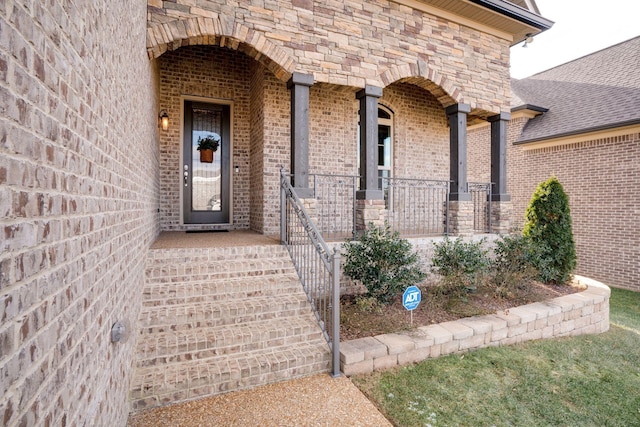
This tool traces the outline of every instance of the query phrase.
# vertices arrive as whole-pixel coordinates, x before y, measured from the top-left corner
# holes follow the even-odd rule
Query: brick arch
[[[195,17],[179,19],[161,23],[153,22],[148,22],[147,29],[147,51],[150,59],[157,58],[165,52],[178,49],[182,46],[195,45],[211,45],[225,47],[240,51],[260,62],[276,76],[279,80],[286,81],[290,78],[295,68],[295,61],[289,54],[269,40],[261,33],[253,30],[230,18],[219,15],[215,18]]]
[[[410,83],[422,88],[434,95],[445,108],[451,105],[464,102],[461,90],[453,84],[448,81],[446,77],[442,75],[423,61],[419,61],[415,63],[396,65],[388,68],[380,74],[379,79],[386,87],[393,83]]]

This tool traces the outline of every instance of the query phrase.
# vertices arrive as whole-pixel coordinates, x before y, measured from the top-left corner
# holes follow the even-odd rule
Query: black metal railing
[[[491,218],[491,202],[492,184],[490,183],[468,182],[468,192],[472,195],[474,216],[474,222],[473,231],[481,233],[492,233]]]
[[[449,181],[441,180],[411,179],[407,178],[380,178],[380,187],[384,193],[386,209],[386,220],[392,230],[397,231],[404,236],[421,236],[446,234],[448,230]]]
[[[355,203],[359,177],[351,175],[312,174],[310,175],[316,201],[315,215],[317,219],[317,225],[324,238],[328,240],[339,240],[356,236],[356,216]]]
[[[289,176],[285,171],[281,169],[281,241],[288,249],[309,301],[313,309],[320,326],[332,352],[332,376],[340,376],[339,334],[340,320],[340,257],[339,250],[330,251],[315,223],[306,210],[290,183]]]

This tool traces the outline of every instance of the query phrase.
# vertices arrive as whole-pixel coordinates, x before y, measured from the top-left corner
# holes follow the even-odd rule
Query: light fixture
[[[235,173],[239,173],[239,167],[237,164],[235,167]]]
[[[533,36],[531,33],[527,33],[524,40],[523,48],[527,48],[528,44],[531,44],[534,40]]]
[[[169,118],[168,114],[166,110],[161,110],[159,114],[159,122],[161,127],[164,131],[168,130],[169,124]]]

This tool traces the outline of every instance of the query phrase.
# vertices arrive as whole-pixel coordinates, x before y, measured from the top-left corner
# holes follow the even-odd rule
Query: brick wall
[[[449,131],[446,114],[442,106],[432,94],[412,84],[396,83],[385,88],[379,102],[393,111],[394,125],[393,172],[394,177],[411,178],[449,179]]]
[[[279,236],[280,230],[280,171],[282,167],[290,171],[290,93],[285,84],[274,77],[272,73],[266,72],[264,79],[264,155],[262,176],[264,192],[262,201],[264,205],[263,220],[264,225],[262,231],[265,235]]]
[[[520,117],[510,121],[508,128],[507,159],[508,191],[511,195],[513,207],[512,226],[519,229],[523,228],[525,211],[537,185],[555,175],[560,181],[569,197],[578,260],[576,273],[618,287],[640,290],[640,241],[630,226],[629,220],[636,217],[640,211],[640,202],[637,196],[640,192],[640,166],[637,160],[640,156],[640,135],[636,133],[617,137],[589,140],[554,147],[525,150],[523,146],[512,145],[519,136],[528,119]],[[474,159],[483,156],[489,156],[490,136],[488,125],[469,131],[469,179],[486,178],[490,173],[489,162],[476,163]]]
[[[265,71],[263,66],[259,65],[254,65],[255,69],[252,75],[250,94],[251,137],[250,148],[250,164],[245,166],[249,170],[250,180],[250,198],[249,202],[250,208],[250,228],[253,230],[262,230],[264,226],[264,205],[263,201],[264,189],[263,175],[264,167],[264,111],[265,107],[264,102],[264,79]]]
[[[145,5],[98,0],[89,2],[31,1],[0,2],[0,222],[2,233],[0,240],[0,420],[6,425],[125,425],[128,412],[127,398],[135,337],[122,344],[110,343],[110,326],[119,319],[135,325],[140,305],[146,249],[157,234],[158,182],[158,154],[154,66],[145,53]]]
[[[491,138],[490,125],[488,124],[483,126],[473,128],[468,131],[467,136],[467,157],[468,173],[467,178],[469,182],[491,182],[491,151],[490,140]]]
[[[249,168],[251,128],[250,113],[251,71],[254,61],[242,53],[227,49],[204,46],[191,46],[167,53],[158,59],[161,77],[159,103],[161,108],[166,109],[173,122],[169,130],[161,132],[160,182],[162,195],[161,216],[162,230],[181,230],[195,227],[181,224],[181,209],[182,169],[180,163],[180,155],[182,147],[181,132],[182,121],[181,114],[183,96],[200,97],[210,100],[231,100],[233,104],[232,130],[233,138],[232,163],[239,166],[238,174],[232,171],[231,176],[233,183],[233,220],[235,228],[248,228],[250,200],[249,193]]]
[[[640,134],[635,134],[582,142],[557,147],[537,149],[526,151],[521,147],[509,146],[508,180],[514,208],[514,219],[518,225],[522,225],[526,207],[537,184],[554,175],[559,179],[569,197],[578,262],[576,273],[607,283],[612,286],[640,290],[640,240],[634,230],[632,221],[640,212],[640,163]]]

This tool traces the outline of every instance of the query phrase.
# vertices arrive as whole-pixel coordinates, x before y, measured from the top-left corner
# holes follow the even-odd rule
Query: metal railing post
[[[332,320],[332,341],[333,371],[332,375],[334,378],[340,376],[340,324],[340,257],[341,259],[339,247],[334,250],[332,258],[332,274],[333,276],[332,281],[333,287],[332,310],[333,319]]]
[[[280,205],[281,203],[280,210],[281,217],[280,226],[280,231],[281,243],[287,244],[286,232],[287,226],[287,204],[285,190],[282,180],[286,179],[285,176],[285,170],[281,168],[280,181],[281,179],[280,192]]]

